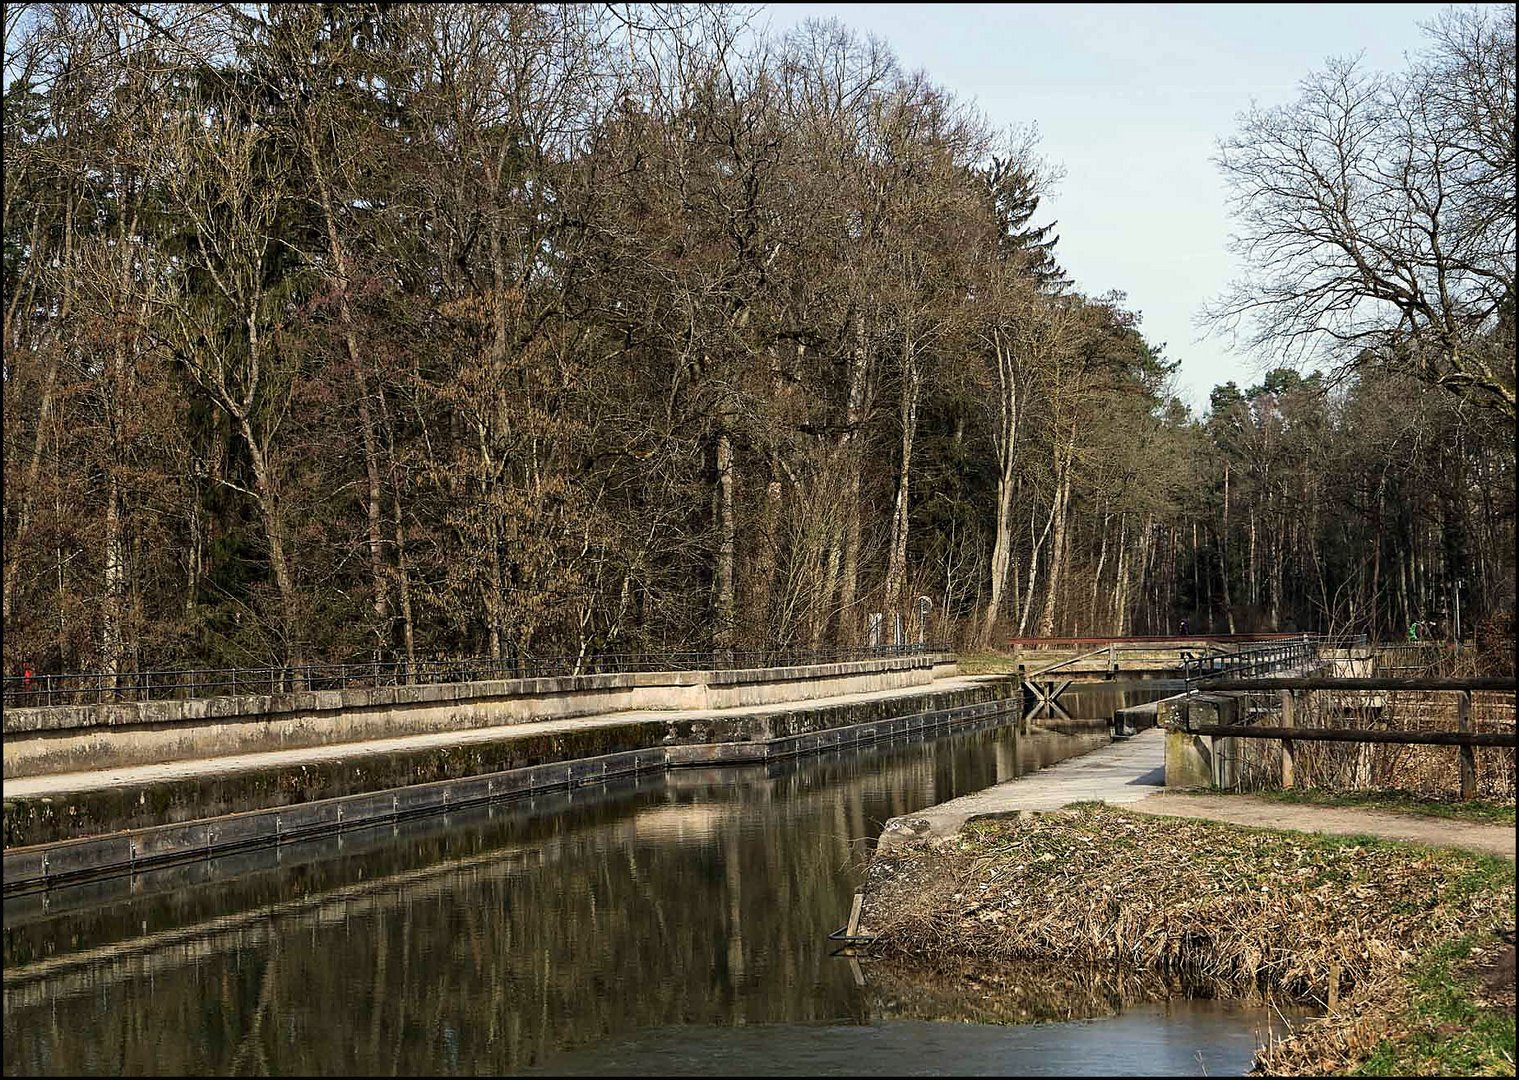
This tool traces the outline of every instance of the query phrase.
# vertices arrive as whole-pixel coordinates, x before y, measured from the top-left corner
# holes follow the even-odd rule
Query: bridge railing
[[[1324,651],[1348,649],[1366,645],[1365,635],[1351,637],[1303,634],[1293,639],[1264,641],[1241,645],[1236,651],[1188,657],[1183,660],[1183,676],[1190,690],[1197,681],[1224,677],[1243,678],[1258,678],[1285,670],[1302,667],[1319,658]]]
[[[1085,645],[1165,645],[1201,642],[1226,645],[1244,643],[1295,639],[1301,637],[1301,633],[1270,632],[1251,634],[1183,634],[1053,637],[1027,636],[1002,639],[1006,645],[1027,648],[1060,648]]]
[[[165,700],[234,695],[263,695],[298,691],[367,688],[599,674],[787,667],[840,663],[953,651],[936,643],[823,650],[735,650],[646,653],[611,653],[545,657],[381,658],[360,661],[260,667],[145,670],[118,674],[95,672],[4,676],[2,701],[9,707],[98,704],[103,702]]]
[[[1462,657],[1461,644],[1435,641],[1393,642],[1378,643],[1373,646],[1377,670],[1396,676],[1431,676],[1451,673]]]

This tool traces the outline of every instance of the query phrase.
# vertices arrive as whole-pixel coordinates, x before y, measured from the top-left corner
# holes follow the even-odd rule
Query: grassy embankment
[[[1404,1070],[1417,1061],[1423,1070],[1477,1075],[1515,1072],[1511,973],[1506,1008],[1492,1004],[1471,959],[1496,953],[1514,920],[1514,864],[1506,860],[1365,838],[1274,832],[1198,821],[1150,817],[1096,805],[1061,813],[973,823],[950,843],[907,848],[872,862],[863,924],[887,954],[940,961],[956,957],[1129,965],[1204,980],[1221,993],[1250,997],[1263,991],[1324,1008],[1327,1013],[1259,1051],[1258,1067],[1277,1074]]]
[[[957,658],[958,670],[961,675],[1006,674],[1016,673],[1018,661],[1012,653],[988,652],[962,654]]]
[[[1020,664],[1025,665],[1030,672],[1078,656],[1078,649],[1061,649],[1042,649],[1017,653],[991,651],[963,654],[956,658],[960,675],[1015,674]]]

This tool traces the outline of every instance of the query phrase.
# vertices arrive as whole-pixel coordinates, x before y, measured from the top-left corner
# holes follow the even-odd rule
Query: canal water
[[[5,901],[3,1059],[5,1074],[280,1073],[359,1075],[522,1072],[632,1074],[777,1073],[1178,1075],[1244,1073],[1269,1021],[1265,1011],[1216,1001],[1084,989],[1072,996],[1069,978],[1026,973],[1019,994],[1031,1023],[991,1023],[977,983],[884,969],[832,955],[827,935],[845,920],[864,854],[886,819],[989,786],[1107,741],[1079,724],[1022,735],[1010,724],[929,738],[917,737],[756,767],[679,771],[384,826]],[[1061,702],[1072,715],[1102,715],[1147,697],[1069,693]]]

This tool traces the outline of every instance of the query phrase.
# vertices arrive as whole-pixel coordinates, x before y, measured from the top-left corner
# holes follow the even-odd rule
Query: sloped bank
[[[1514,866],[1508,860],[1361,838],[1273,832],[1199,821],[1155,818],[1094,805],[1068,811],[970,823],[959,835],[935,845],[919,841],[877,856],[869,865],[860,928],[885,955],[939,962],[955,958],[1121,964],[1138,969],[1212,980],[1246,995],[1264,991],[1326,1011],[1288,1038],[1260,1049],[1256,1067],[1279,1075],[1354,1071],[1373,1059],[1397,1061],[1446,1023],[1419,1007],[1418,988],[1430,964],[1490,947],[1514,921]],[[1472,1074],[1513,1073],[1513,1015],[1477,1007],[1488,1026],[1458,1036],[1447,1030],[1444,1069]]]

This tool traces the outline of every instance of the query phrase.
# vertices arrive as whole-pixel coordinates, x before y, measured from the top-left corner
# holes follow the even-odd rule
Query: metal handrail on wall
[[[953,651],[939,643],[824,650],[725,650],[713,652],[686,651],[644,654],[624,653],[532,658],[469,657],[409,660],[404,657],[353,662],[241,668],[151,670],[117,674],[85,673],[4,676],[3,698],[5,706],[22,707],[179,699],[229,695],[265,695],[285,692],[554,677],[595,674],[788,667],[850,662]]]

